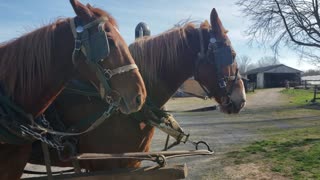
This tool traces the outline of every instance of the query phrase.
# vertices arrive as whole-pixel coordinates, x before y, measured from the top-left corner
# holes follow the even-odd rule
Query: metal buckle
[[[220,89],[221,88],[225,88],[227,86],[226,83],[224,79],[220,79],[218,84],[219,84]]]
[[[75,48],[74,49],[78,51],[81,49],[82,42],[80,41],[82,40],[76,39],[75,42]]]
[[[107,103],[111,105],[112,103],[113,105],[113,101],[114,102],[112,97],[110,96],[106,96],[105,100],[106,100]]]
[[[84,27],[82,26],[77,26],[75,30],[76,30],[77,33],[82,33],[84,31]]]
[[[111,79],[113,75],[112,74],[112,70],[108,69],[104,69],[103,72],[105,76],[107,79]]]

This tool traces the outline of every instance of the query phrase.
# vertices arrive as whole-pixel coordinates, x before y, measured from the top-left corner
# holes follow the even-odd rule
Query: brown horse
[[[19,107],[27,114],[37,117],[43,113],[63,89],[66,82],[71,79],[77,77],[89,80],[98,90],[104,88],[99,88],[102,81],[108,79],[99,78],[96,74],[99,69],[93,68],[98,66],[102,70],[115,69],[123,66],[130,67],[134,67],[134,61],[129,51],[127,46],[117,30],[117,25],[115,20],[107,13],[100,9],[91,7],[90,5],[85,6],[76,0],[70,0],[72,6],[77,16],[77,21],[82,23],[84,26],[77,26],[75,30],[78,35],[74,38],[71,25],[70,24],[73,19],[60,19],[55,22],[31,32],[11,41],[0,44],[0,83],[3,88],[0,95],[8,97],[12,103]],[[131,68],[128,72],[116,75],[110,79],[110,85],[121,97],[120,109],[124,113],[130,113],[139,110],[144,102],[146,95],[145,85],[137,68]],[[14,144],[6,139],[1,139],[0,148],[0,180],[6,180],[19,179],[28,160],[30,155],[32,144],[30,141],[25,141],[21,144]],[[105,38],[99,44],[95,44],[101,51],[106,52],[106,56],[100,56],[97,62],[87,62],[97,59],[91,58],[97,54],[92,54],[92,47],[85,48],[86,53],[80,52],[79,42],[86,43],[82,38],[82,32],[88,32],[90,37],[98,33],[99,37]],[[0,106],[9,107],[7,104],[0,104]],[[109,43],[108,46],[98,46],[104,44]],[[102,48],[110,48],[109,52]],[[0,114],[0,119],[5,117]],[[106,94],[102,94],[104,98]]]
[[[229,78],[226,89],[231,94],[227,94],[219,86],[219,76],[227,77],[238,76],[237,71],[237,65],[234,61],[235,55],[234,51],[222,51],[225,53],[210,58],[206,61],[199,59],[199,52],[205,51],[201,47],[207,47],[216,40],[217,42],[222,43],[217,48],[231,48],[231,44],[225,31],[214,8],[210,15],[211,25],[207,22],[202,23],[200,28],[196,28],[194,24],[190,23],[178,28],[174,28],[157,36],[153,37],[140,38],[128,47],[140,68],[145,81],[149,97],[158,107],[162,107],[170,98],[182,84],[186,80],[192,76],[207,89],[210,97],[214,97],[217,102],[221,105],[221,110],[226,113],[238,113],[245,103],[245,93],[243,83],[240,77],[235,79]],[[131,119],[130,116],[118,113],[112,116],[108,121],[104,123],[95,130],[83,136],[79,137],[78,149],[79,153],[113,153],[136,152],[145,152],[149,150],[155,128]],[[62,94],[55,103],[58,113],[63,120],[71,124],[78,119],[91,116],[97,112],[103,111],[104,103],[100,100],[83,96],[66,94]],[[136,167],[140,165],[140,161],[130,160],[93,160],[80,162],[81,167],[92,171],[128,167]],[[69,162],[64,162],[58,161],[56,154],[53,158],[55,165],[62,166],[71,166]],[[30,163],[40,163],[41,153],[34,153],[35,155]],[[230,57],[232,62],[220,67],[221,61],[230,61]],[[217,49],[214,53],[219,53]]]

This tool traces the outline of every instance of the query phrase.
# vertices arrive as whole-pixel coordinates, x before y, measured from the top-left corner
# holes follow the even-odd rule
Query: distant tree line
[[[240,74],[243,74],[248,71],[252,69],[273,65],[280,64],[280,62],[276,57],[270,56],[265,56],[259,59],[258,61],[254,63],[250,57],[246,55],[241,55],[243,56],[238,57],[236,61],[237,61],[239,69]]]
[[[320,75],[320,70],[309,70],[305,71],[302,75],[303,76],[309,76]]]

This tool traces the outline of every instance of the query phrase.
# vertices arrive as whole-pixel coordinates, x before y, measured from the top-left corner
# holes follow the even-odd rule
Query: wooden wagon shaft
[[[186,164],[182,164],[184,165],[169,165],[165,167],[160,168],[158,167],[146,167],[140,168],[124,169],[109,171],[98,172],[94,172],[79,174],[70,174],[54,176],[52,177],[57,180],[59,179],[80,180],[103,180],[107,179],[128,180],[163,180],[163,179],[167,180],[182,179],[186,178],[188,173]],[[46,177],[24,178],[24,180],[47,180],[48,177],[44,176]]]
[[[87,153],[81,154],[75,157],[76,159],[81,160],[93,160],[112,159],[124,159],[129,158],[127,159],[136,158],[144,158],[157,157],[162,155],[166,157],[176,157],[185,156],[204,155],[211,155],[214,153],[206,150],[194,150],[192,151],[169,151],[149,152],[134,152],[130,153],[114,154],[105,154]]]

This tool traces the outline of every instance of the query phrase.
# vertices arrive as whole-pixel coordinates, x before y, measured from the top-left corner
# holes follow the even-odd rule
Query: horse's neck
[[[163,67],[161,73],[157,82],[153,86],[149,87],[148,95],[152,100],[157,105],[161,107],[167,102],[183,83],[189,78],[193,76],[193,72],[195,64],[199,50],[199,41],[196,41],[196,45],[194,42],[194,38],[192,41],[189,37],[188,40],[188,44],[184,43],[183,47],[179,50],[178,57],[176,60],[176,64],[174,68],[167,66]],[[197,35],[196,31],[198,30],[194,29],[188,33],[188,38],[192,33],[193,37]]]
[[[69,23],[66,22],[60,25],[61,27],[56,29],[55,33],[55,37],[54,50],[56,52],[52,60],[52,65],[50,68],[50,76],[46,82],[44,87],[43,87],[41,95],[36,99],[40,104],[36,111],[39,113],[43,113],[47,106],[49,106],[59,94],[63,88],[64,84],[69,81],[74,73],[74,66],[72,62],[72,56],[74,40]]]
[[[48,66],[47,68],[48,72],[45,72],[46,76],[42,78],[38,78],[28,79],[27,83],[32,84],[29,95],[26,95],[23,83],[17,83],[13,84],[14,89],[11,95],[16,104],[20,105],[25,111],[25,112],[30,113],[36,116],[42,113],[48,105],[52,104],[51,103],[61,91],[65,82],[71,77],[73,65],[71,60],[71,56],[73,48],[73,41],[72,34],[71,30],[67,21],[56,23],[53,32],[54,41],[50,43],[52,48],[51,49],[51,58],[46,59]],[[20,75],[17,75],[14,80],[17,82],[22,82],[24,77]],[[9,86],[10,82],[10,77],[3,80],[4,86]],[[39,71],[34,72],[34,76],[40,76]],[[25,66],[21,68],[26,68],[31,66]],[[15,42],[9,45],[15,45]],[[38,87],[35,83],[39,83]],[[25,48],[30,48],[28,47],[22,47]]]

